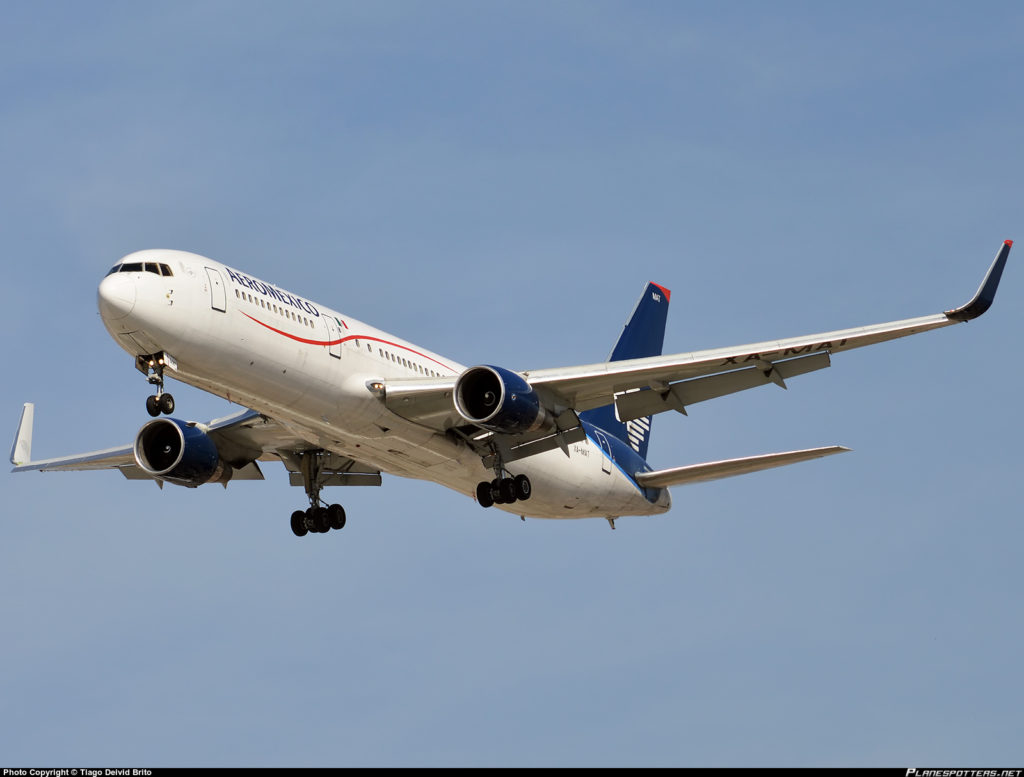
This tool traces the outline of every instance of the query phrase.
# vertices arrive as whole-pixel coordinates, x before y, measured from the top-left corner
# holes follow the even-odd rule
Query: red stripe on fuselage
[[[351,335],[335,340],[317,340],[300,337],[278,329],[243,312],[243,315],[258,324],[276,333],[301,343],[319,346],[328,346],[339,345],[347,341],[359,339],[378,342],[394,348],[402,349],[435,363],[447,370],[454,372],[450,367],[414,349],[380,338],[363,335]]]

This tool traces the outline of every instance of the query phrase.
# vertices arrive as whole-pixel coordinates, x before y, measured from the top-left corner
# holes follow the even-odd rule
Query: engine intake
[[[510,433],[523,433],[533,431],[548,423],[549,417],[536,393],[526,380],[514,372],[495,366],[483,365],[467,369],[456,382],[454,396],[455,406],[460,415],[468,421],[490,431]]]
[[[204,432],[195,426],[174,418],[159,418],[146,423],[137,434],[134,446],[134,456],[139,467],[151,476],[179,485],[194,487],[221,479],[226,470],[214,441]]]

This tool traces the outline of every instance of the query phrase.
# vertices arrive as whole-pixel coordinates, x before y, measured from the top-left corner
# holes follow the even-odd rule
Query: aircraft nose
[[[98,305],[101,316],[106,321],[115,321],[125,318],[133,311],[136,301],[136,290],[134,280],[129,273],[115,273],[106,276],[100,284],[98,290]]]

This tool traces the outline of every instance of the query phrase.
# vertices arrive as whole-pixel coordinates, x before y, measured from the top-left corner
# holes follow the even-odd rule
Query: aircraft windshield
[[[167,264],[147,262],[143,263],[136,262],[132,263],[123,263],[115,265],[107,274],[108,275],[120,272],[148,272],[167,277],[172,277],[173,273],[171,269]]]

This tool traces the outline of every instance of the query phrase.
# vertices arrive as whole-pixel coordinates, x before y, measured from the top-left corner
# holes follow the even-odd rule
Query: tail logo
[[[650,417],[644,417],[630,421],[626,423],[629,445],[638,453],[640,453],[642,443],[648,436],[650,432]]]

